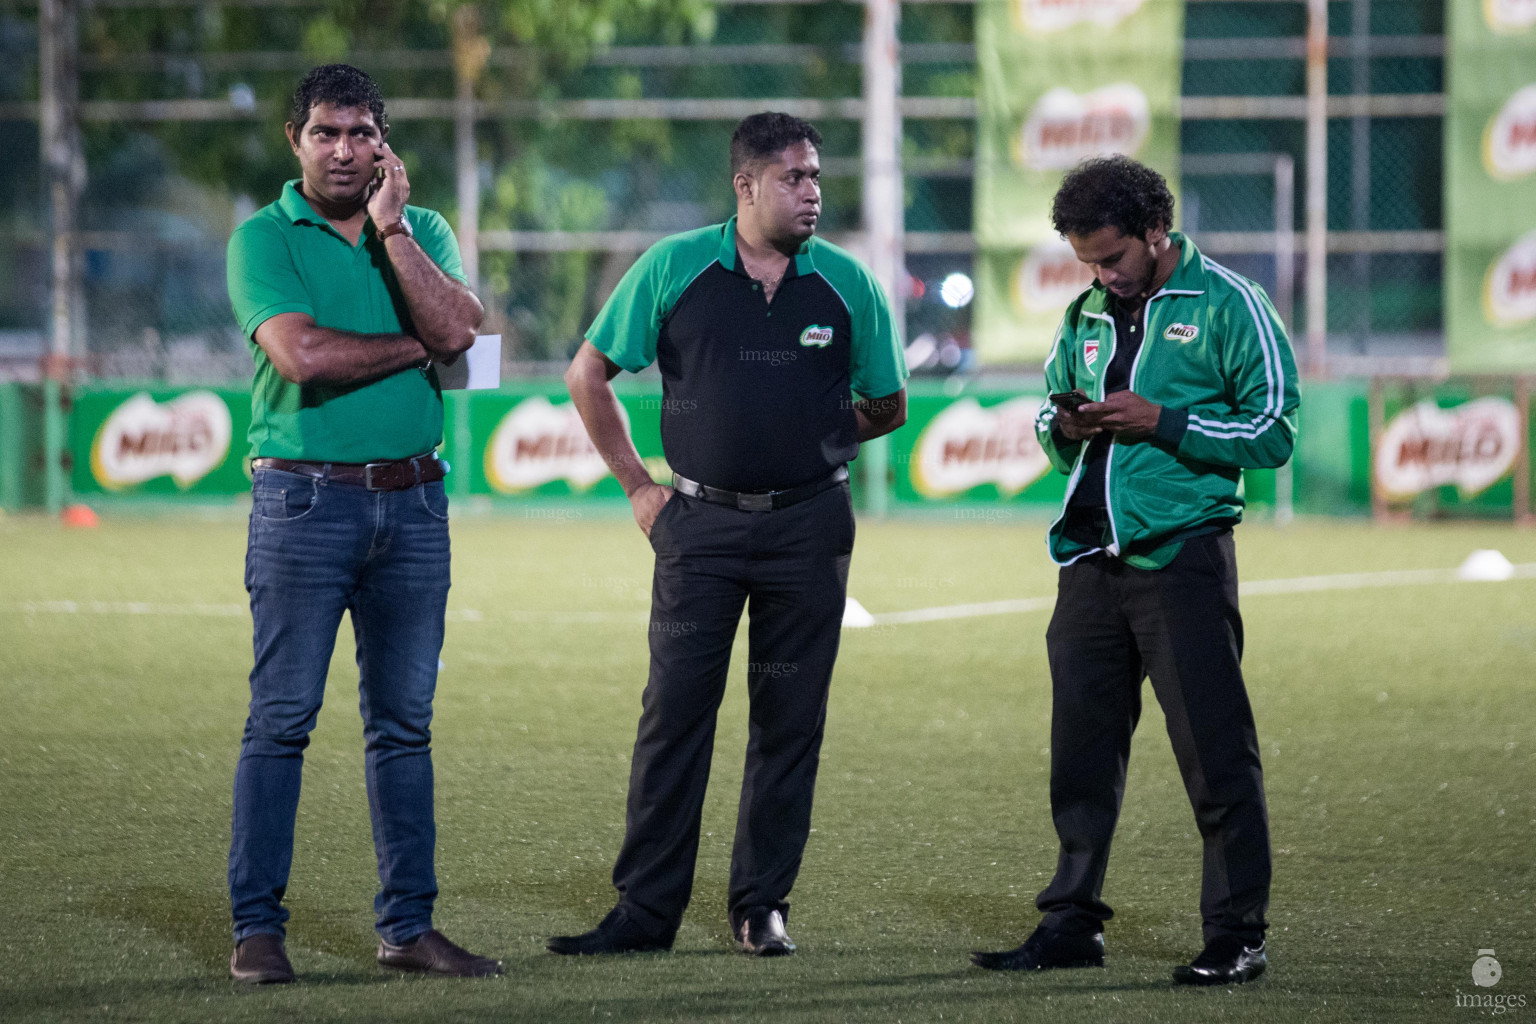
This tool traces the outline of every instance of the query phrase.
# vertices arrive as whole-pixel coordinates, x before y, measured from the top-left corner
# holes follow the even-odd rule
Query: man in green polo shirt
[[[439,213],[406,205],[410,187],[404,166],[389,146],[383,99],[369,75],[343,64],[311,70],[295,92],[287,136],[303,175],[235,231],[227,251],[230,299],[256,362],[251,430],[253,499],[245,577],[255,627],[251,698],[236,775],[229,877],[234,923],[233,978],[252,984],[294,981],[284,946],[286,911],[282,904],[290,869],[304,749],[320,708],[340,618],[350,612],[356,640],[366,749],[365,774],[381,887],[375,901],[380,964],[403,970],[467,977],[501,973],[499,962],[466,952],[433,928],[435,827],[429,729],[449,580],[448,508],[435,447],[441,441],[443,410],[434,360],[454,360],[471,345],[484,311],[465,281],[454,235]]]
[[[863,442],[897,429],[905,419],[907,370],[887,299],[868,270],[842,250],[813,236],[820,214],[819,135],[813,125],[785,114],[765,113],[744,119],[730,141],[737,214],[731,221],[663,239],[630,268],[588,332],[565,378],[588,431],[633,504],[634,516],[656,552],[650,631],[651,666],[632,763],[624,844],[613,872],[620,903],[595,930],[549,940],[556,954],[598,954],[670,948],[691,892],[714,730],[732,646],[744,608],[749,616],[750,730],[728,896],[728,920],[741,950],[760,957],[794,952],[784,921],[807,839],[830,680],[838,646],[854,532],[846,466]],[[609,381],[622,370],[637,371],[657,363],[664,387],[661,434],[673,486],[654,483],[634,450]]]

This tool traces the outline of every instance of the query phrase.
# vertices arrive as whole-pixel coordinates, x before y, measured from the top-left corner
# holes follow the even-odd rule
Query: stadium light
[[[940,296],[943,302],[951,308],[956,309],[962,308],[970,303],[974,296],[974,284],[969,276],[960,272],[953,272],[944,278],[940,288]]]

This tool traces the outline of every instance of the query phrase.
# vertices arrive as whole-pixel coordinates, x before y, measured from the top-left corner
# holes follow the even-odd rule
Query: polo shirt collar
[[[290,221],[296,224],[306,222],[329,227],[328,223],[313,210],[299,189],[303,179],[294,179],[285,183],[278,205]]]
[[[325,218],[317,213],[300,191],[301,179],[294,179],[285,183],[278,206],[294,225],[307,224],[319,227],[345,242],[346,240]],[[372,222],[370,217],[358,242],[357,248],[361,248],[372,232],[371,228]]]
[[[732,216],[724,225],[718,257],[720,263],[726,270],[739,274],[745,274],[739,264],[736,240],[736,230],[737,216]],[[814,235],[799,246],[793,260],[793,271],[786,273],[786,277],[803,276],[815,273],[815,267],[811,253]],[[301,195],[299,201],[304,202]]]

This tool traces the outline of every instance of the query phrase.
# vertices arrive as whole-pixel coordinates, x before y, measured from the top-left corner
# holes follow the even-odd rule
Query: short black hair
[[[1051,217],[1055,229],[1063,235],[1088,235],[1111,225],[1128,237],[1143,237],[1148,231],[1159,226],[1172,230],[1174,199],[1163,176],[1151,168],[1122,155],[1085,159],[1066,175],[1052,202]]]
[[[780,112],[765,112],[752,115],[741,121],[734,131],[730,146],[731,173],[756,173],[762,164],[770,161],[788,147],[804,141],[820,149],[823,139],[815,127],[805,120]]]
[[[327,103],[339,107],[367,107],[373,115],[375,123],[382,133],[387,127],[384,100],[376,82],[365,72],[348,64],[330,64],[316,67],[306,74],[293,94],[289,118],[296,128],[302,128],[307,121],[310,111],[316,104]]]

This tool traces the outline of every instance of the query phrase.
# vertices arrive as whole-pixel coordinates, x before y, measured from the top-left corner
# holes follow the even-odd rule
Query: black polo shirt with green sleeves
[[[299,181],[289,181],[278,201],[262,208],[233,232],[228,248],[227,275],[229,294],[240,328],[251,345],[256,365],[252,398],[253,415],[249,435],[251,455],[334,462],[366,462],[406,458],[433,449],[442,439],[443,407],[436,370],[409,368],[371,382],[346,386],[298,385],[282,377],[253,338],[259,325],[278,313],[309,313],[319,326],[364,334],[413,333],[409,312],[384,248],[369,223],[354,247],[311,208],[298,189]],[[408,205],[404,212],[422,249],[448,276],[465,283],[458,245],[446,221],[434,211]]]
[[[858,455],[858,440],[852,393],[871,399],[899,392],[909,376],[887,299],[868,269],[843,250],[814,236],[801,246],[769,304],[760,285],[743,270],[736,246],[736,221],[664,238],[649,249],[626,273],[588,331],[586,340],[619,366],[634,373],[656,361],[664,383],[660,430],[667,462],[676,473],[709,486],[738,491],[782,490],[818,480]]]

